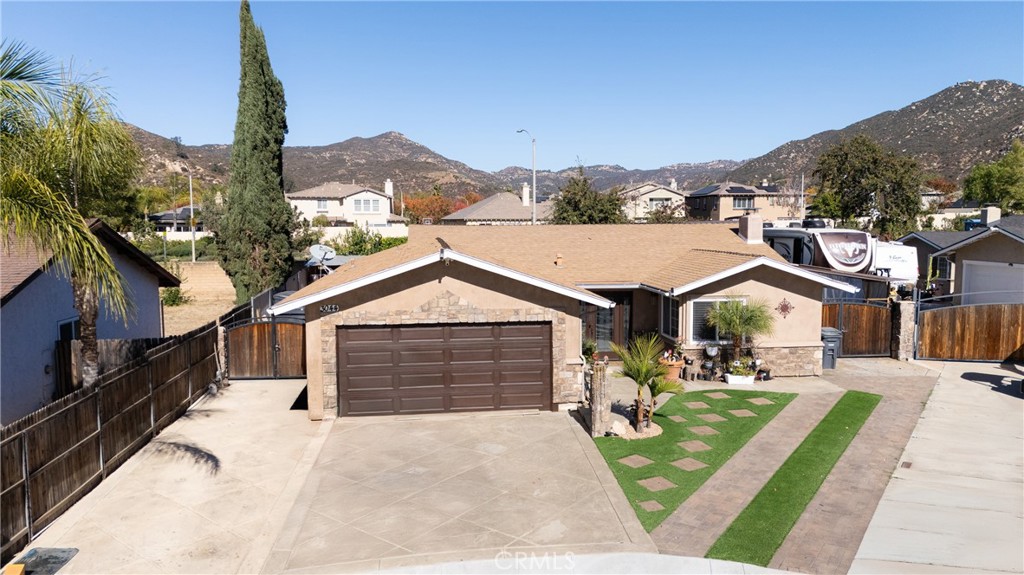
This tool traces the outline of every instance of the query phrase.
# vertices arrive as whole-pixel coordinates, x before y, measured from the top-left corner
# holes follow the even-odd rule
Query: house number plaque
[[[334,313],[339,311],[339,306],[335,304],[328,304],[324,305],[321,305],[319,308],[321,314]]]

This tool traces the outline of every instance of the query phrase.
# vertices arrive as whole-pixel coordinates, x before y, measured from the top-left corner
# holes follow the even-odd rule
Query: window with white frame
[[[669,206],[672,200],[668,198],[648,198],[648,210],[653,211]]]
[[[707,315],[714,307],[716,303],[724,301],[728,298],[721,297],[703,298],[691,302],[691,313],[689,331],[691,341],[696,342],[708,341],[713,342],[728,341],[730,338],[729,334],[719,331],[718,328],[709,325],[707,321]],[[747,300],[743,299],[745,305]]]
[[[733,209],[738,210],[749,210],[754,208],[754,197],[750,196],[744,197],[733,197]]]
[[[936,279],[951,279],[951,262],[949,258],[945,256],[939,256],[934,259],[934,270],[936,274]]]
[[[661,333],[669,337],[676,338],[679,336],[679,302],[674,298],[663,295],[661,297]]]
[[[318,199],[316,208],[318,213],[327,212],[328,208],[328,200],[324,199]]]
[[[379,212],[380,200],[378,199],[356,199],[354,202],[354,211],[358,213],[375,213]]]

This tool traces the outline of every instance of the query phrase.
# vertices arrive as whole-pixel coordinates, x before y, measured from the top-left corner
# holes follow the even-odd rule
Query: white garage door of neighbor
[[[964,282],[962,291],[966,294],[963,299],[963,304],[1006,303],[1024,303],[1024,265],[1002,263],[965,261],[963,265]],[[973,292],[995,292],[993,293],[971,293]]]

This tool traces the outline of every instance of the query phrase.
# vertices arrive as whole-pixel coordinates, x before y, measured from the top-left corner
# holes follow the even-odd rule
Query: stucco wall
[[[317,211],[318,199],[307,199],[289,198],[289,202],[298,210],[300,217],[311,221],[318,215],[324,215],[333,221],[342,219],[361,225],[383,225],[387,223],[387,218],[391,210],[391,201],[386,197],[370,192],[362,192],[357,194],[340,199],[333,198],[327,199],[327,206],[326,211]],[[355,212],[354,203],[357,200],[379,200],[379,209],[375,212]]]
[[[772,268],[761,266],[707,286],[680,298],[685,307],[680,315],[680,333],[684,335],[686,349],[698,351],[703,344],[692,339],[691,325],[693,314],[692,302],[701,298],[734,296],[766,300],[775,318],[773,335],[754,338],[755,349],[771,366],[775,375],[819,375],[821,371],[821,343],[820,338],[822,285]],[[790,310],[785,316],[777,309],[784,300],[788,302]]]
[[[428,324],[433,323],[474,323],[544,321],[552,324],[553,400],[556,404],[574,404],[582,398],[581,326],[577,300],[455,262],[445,265],[440,262],[306,307],[307,365],[310,416],[312,420],[335,416],[337,409],[337,384],[336,331],[339,326]],[[321,315],[319,309],[324,305],[337,305],[341,311]]]
[[[650,200],[666,200],[672,205],[685,207],[685,198],[678,193],[674,193],[663,189],[655,189],[634,197],[627,197],[624,203],[623,208],[627,217],[631,219],[642,219],[647,217],[650,213]]]

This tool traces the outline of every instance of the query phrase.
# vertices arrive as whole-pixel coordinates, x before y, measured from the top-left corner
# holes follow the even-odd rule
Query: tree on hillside
[[[551,223],[558,224],[607,224],[624,223],[626,219],[623,210],[624,199],[616,188],[608,193],[602,193],[593,188],[590,178],[586,177],[582,166],[579,166],[576,174],[570,177],[569,182],[561,188],[559,195],[554,202]]]
[[[86,81],[74,81],[67,72],[60,83],[50,62],[19,44],[5,44],[0,59],[0,106],[3,110],[5,132],[0,140],[2,183],[0,210],[3,226],[13,230],[15,238],[31,240],[37,247],[52,250],[58,271],[71,279],[75,307],[79,314],[83,359],[82,371],[85,385],[93,385],[98,375],[96,324],[100,300],[112,315],[127,320],[133,308],[125,294],[122,280],[107,252],[87,227],[83,217],[99,216],[131,198],[131,185],[141,168],[140,154],[124,125],[112,114],[112,108],[104,93]],[[35,78],[35,89],[25,90],[24,78]],[[11,241],[3,234],[5,246]]]
[[[1024,213],[1024,144],[1019,140],[1015,140],[1012,144],[1011,150],[1001,159],[993,163],[975,165],[964,182],[964,198],[977,201],[983,204],[996,204],[1004,211],[1015,213]]]
[[[859,135],[849,140],[833,145],[820,156],[814,175],[820,182],[820,190],[814,197],[814,211],[819,215],[847,222],[859,217],[867,217],[883,237],[898,237],[916,229],[916,217],[921,211],[920,185],[922,178],[921,171],[914,159],[887,150],[868,136]]]
[[[263,290],[280,285],[286,278],[292,262],[292,234],[297,227],[297,220],[284,195],[282,149],[287,129],[285,113],[286,105],[283,86],[272,70],[262,30],[254,24],[248,0],[242,0],[240,11],[240,39],[241,67],[237,115],[231,158],[231,176],[224,213],[214,221],[216,242],[222,265],[236,289],[236,300],[241,303]]]

